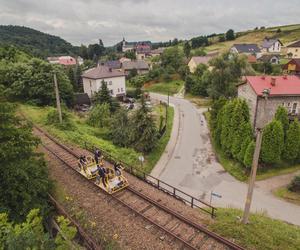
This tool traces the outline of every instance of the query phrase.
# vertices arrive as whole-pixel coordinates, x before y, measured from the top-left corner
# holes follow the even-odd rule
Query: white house
[[[102,84],[103,80],[106,83],[112,97],[124,97],[126,94],[125,78],[125,74],[123,71],[110,68],[106,66],[102,65],[99,65],[96,67],[88,70],[83,73],[82,76],[84,91],[84,93],[87,93],[89,97],[91,97],[97,92],[101,89]]]
[[[281,41],[278,39],[273,39],[265,38],[262,44],[262,52],[267,53],[279,53],[281,50],[281,46],[283,45]]]

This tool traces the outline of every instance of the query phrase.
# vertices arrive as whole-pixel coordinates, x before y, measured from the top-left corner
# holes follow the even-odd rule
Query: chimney
[[[272,77],[271,80],[271,85],[274,86],[276,85],[276,78]]]

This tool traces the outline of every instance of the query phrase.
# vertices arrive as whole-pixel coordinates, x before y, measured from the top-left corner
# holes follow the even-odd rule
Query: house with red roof
[[[300,78],[296,76],[291,75],[289,76],[246,76],[243,82],[238,87],[238,97],[245,99],[248,104],[250,112],[251,121],[254,128],[262,128],[273,119],[276,111],[279,106],[282,106],[286,108],[291,116],[296,116],[300,114]]]

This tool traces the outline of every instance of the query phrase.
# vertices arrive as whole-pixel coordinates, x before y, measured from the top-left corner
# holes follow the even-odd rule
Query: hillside
[[[256,43],[260,45],[265,37],[271,37],[269,38],[275,37],[280,38],[284,45],[289,43],[300,39],[300,24],[294,24],[296,25],[291,25],[272,27],[264,29],[252,30],[237,33],[237,37],[234,41],[218,42],[206,47],[205,49],[207,52],[217,50],[223,52],[227,50],[235,43]],[[214,42],[219,37],[215,37],[210,41]],[[277,32],[279,28],[282,32]]]
[[[0,25],[0,45],[6,44],[15,46],[35,56],[46,57],[52,55],[68,54],[72,54],[75,52],[75,48],[71,44],[59,37],[47,34],[27,27],[21,26],[4,25]]]

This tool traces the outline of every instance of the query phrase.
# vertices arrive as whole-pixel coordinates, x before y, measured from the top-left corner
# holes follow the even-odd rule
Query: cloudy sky
[[[300,0],[183,0],[0,0],[0,24],[24,25],[47,33],[60,36],[75,45],[92,43],[101,38],[105,45],[111,45],[121,40],[123,36],[128,40],[142,40],[165,41],[176,37],[182,39],[190,38],[197,35],[223,32],[231,28],[237,31],[253,28],[257,26],[273,26],[287,24],[300,23]]]

